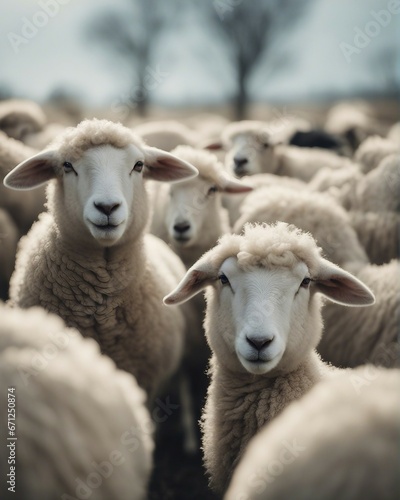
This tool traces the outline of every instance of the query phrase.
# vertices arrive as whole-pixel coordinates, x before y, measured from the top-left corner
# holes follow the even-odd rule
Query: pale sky
[[[58,87],[67,87],[81,96],[88,105],[100,105],[122,100],[132,87],[127,74],[115,59],[110,58],[102,46],[88,40],[85,34],[88,22],[105,7],[123,10],[128,0],[2,0],[0,4],[0,83],[9,85],[15,94],[40,100]],[[347,62],[340,48],[340,43],[353,43],[357,27],[364,31],[367,24],[374,21],[371,11],[387,10],[390,0],[315,0],[315,4],[309,16],[287,33],[283,33],[274,50],[280,51],[286,48],[294,54],[294,64],[284,70],[268,75],[265,64],[261,63],[250,84],[255,99],[301,100],[325,94],[353,92],[358,89],[373,91],[382,88],[385,76],[371,69],[371,62],[382,47],[399,46],[399,34],[400,14],[392,15],[386,27],[379,26],[379,32],[360,53],[352,55],[351,62]],[[219,101],[227,98],[233,90],[230,67],[222,50],[196,16],[186,12],[179,23],[179,30],[166,34],[159,42],[152,68],[161,72],[163,76],[151,95],[156,101],[172,104],[184,104]],[[43,5],[59,5],[50,17],[45,14]],[[44,26],[35,28],[35,24]],[[21,42],[20,36],[27,42]]]

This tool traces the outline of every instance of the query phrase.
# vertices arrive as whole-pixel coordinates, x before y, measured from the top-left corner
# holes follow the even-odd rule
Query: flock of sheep
[[[96,119],[84,120],[73,128],[47,122],[42,109],[32,102],[13,100],[0,103],[0,307],[0,386],[3,396],[9,387],[16,387],[18,450],[17,488],[21,499],[145,499],[148,493],[158,423],[156,401],[173,390],[179,393],[185,454],[201,453],[211,489],[227,500],[320,499],[324,500],[395,499],[400,492],[400,387],[398,230],[400,213],[400,124],[381,123],[365,105],[342,103],[331,108],[322,129],[303,119],[227,123],[211,115],[191,120],[122,124]],[[7,499],[9,485],[2,479],[0,496]],[[1,454],[0,470],[9,467]]]

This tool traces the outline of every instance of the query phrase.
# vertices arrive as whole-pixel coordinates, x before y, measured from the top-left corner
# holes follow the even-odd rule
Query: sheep
[[[240,233],[247,223],[270,223],[278,220],[295,225],[303,230],[309,231],[316,240],[329,260],[353,273],[373,290],[376,296],[376,305],[369,310],[351,308],[343,310],[336,304],[328,304],[323,310],[325,328],[323,337],[317,348],[324,360],[339,366],[355,367],[368,361],[377,364],[388,363],[388,366],[397,366],[400,360],[397,354],[398,321],[400,316],[398,262],[394,261],[382,266],[374,266],[369,264],[368,256],[361,245],[351,224],[351,217],[326,195],[274,188],[273,190],[264,189],[249,195],[243,207],[243,214],[234,227],[234,233]],[[381,353],[393,350],[393,356],[386,362]]]
[[[242,215],[234,226],[234,232],[238,234],[243,230],[245,224],[259,222],[272,223],[278,220],[292,224],[312,234],[322,248],[327,259],[340,266],[355,272],[369,263],[368,256],[359,241],[356,233],[351,225],[348,213],[331,198],[324,193],[311,193],[307,190],[300,191],[285,187],[274,186],[273,188],[263,188],[250,194],[242,205]]]
[[[144,500],[152,465],[153,440],[152,435],[153,426],[145,404],[145,394],[132,376],[117,369],[107,357],[101,356],[96,342],[90,339],[83,339],[77,331],[66,327],[60,318],[39,308],[24,310],[0,305],[0,388],[3,395],[0,405],[2,414],[7,415],[7,390],[16,412],[17,459],[16,484],[17,497],[37,500],[58,498],[67,499],[92,497],[101,500],[113,498]],[[0,497],[8,498],[10,485],[3,479],[0,486]],[[0,467],[3,472],[10,470],[10,461],[6,466],[6,456],[3,452],[0,457]],[[6,427],[2,425],[0,431],[1,440],[6,444]]]
[[[278,176],[271,174],[256,174],[252,176],[246,176],[241,178],[244,184],[251,187],[255,190],[266,187],[277,186],[282,186],[300,190],[307,189],[308,185],[304,182],[298,179],[284,176]],[[223,196],[223,206],[228,210],[230,226],[233,226],[240,216],[241,206],[249,193],[243,193],[239,194],[231,194]]]
[[[17,245],[19,237],[19,232],[13,220],[5,210],[0,209],[0,299],[6,300],[8,297],[8,293],[9,281],[13,271],[14,267]]]
[[[16,223],[21,234],[25,234],[29,229],[40,213],[44,210],[45,194],[44,188],[24,194],[6,189],[2,182],[4,178],[16,165],[37,153],[37,151],[12,138],[7,137],[4,133],[0,131],[0,207],[6,210],[12,217]]]
[[[366,138],[372,135],[386,136],[386,127],[380,122],[375,119],[373,111],[366,101],[354,101],[352,102],[341,102],[332,107],[328,112],[324,128],[328,132],[343,137],[348,143],[354,152]]]
[[[231,231],[227,214],[221,205],[221,194],[230,195],[250,192],[252,188],[227,175],[215,156],[207,151],[195,149],[189,146],[179,146],[171,152],[177,157],[195,166],[199,172],[199,176],[194,179],[177,183],[173,185],[158,185],[153,188],[153,199],[154,211],[150,231],[170,245],[182,260],[187,268],[194,264],[205,252],[215,245],[219,237]]]
[[[351,165],[351,161],[340,157],[333,152],[309,148],[301,148],[284,144],[280,144],[279,133],[270,132],[266,123],[254,121],[234,122],[226,127],[222,136],[222,141],[227,152],[225,162],[226,169],[233,172],[238,177],[263,173],[269,173],[284,176],[295,177],[307,182],[323,167],[336,168],[341,168]]]
[[[60,124],[56,123],[48,123],[42,131],[36,133],[32,133],[26,136],[23,142],[28,146],[36,149],[41,150],[48,146],[53,140],[64,131],[66,127]]]
[[[178,146],[171,153],[196,167],[200,175],[194,179],[170,185],[154,182],[152,198],[154,210],[150,231],[169,244],[182,260],[187,269],[194,264],[205,252],[215,245],[219,237],[230,231],[227,213],[221,206],[221,197],[224,192],[228,197],[235,193],[247,192],[253,189],[226,174],[214,155],[207,151],[195,149],[189,146]],[[186,339],[184,361],[191,386],[194,410],[200,417],[207,384],[204,373],[210,353],[205,341],[202,325],[202,319],[205,306],[202,297],[197,297],[195,301],[185,305],[186,324],[190,325]]]
[[[354,189],[358,182],[362,179],[363,175],[360,168],[356,163],[352,165],[347,165],[345,168],[333,169],[325,167],[318,171],[308,184],[310,190],[323,192],[324,191],[328,191],[336,188],[340,190],[343,189],[350,190]]]
[[[10,137],[19,140],[23,140],[27,135],[41,131],[45,125],[47,120],[44,113],[38,104],[32,101],[17,99],[11,99],[0,102],[0,129]]]
[[[246,225],[243,235],[226,235],[189,270],[177,288],[163,299],[166,304],[177,304],[187,300],[208,286],[206,315],[204,324],[207,339],[213,353],[210,363],[211,380],[202,422],[204,462],[211,479],[211,487],[220,492],[226,489],[233,471],[251,437],[265,424],[270,422],[292,401],[298,399],[320,380],[335,375],[335,370],[322,362],[315,350],[321,335],[322,327],[320,293],[341,304],[365,306],[374,302],[373,293],[357,279],[322,257],[314,239],[310,235],[284,223],[274,225]]]
[[[382,160],[378,167],[371,171],[360,180],[354,191],[354,195],[351,201],[351,209],[376,212],[385,211],[400,211],[400,153],[387,156]]]
[[[332,192],[333,196],[348,210],[359,210],[367,212],[370,211],[374,212],[399,211],[400,204],[399,199],[400,173],[400,154],[394,154],[386,157],[382,160],[378,167],[371,171],[360,179],[358,183],[349,183],[340,187]]]
[[[170,120],[172,121],[147,122],[133,127],[133,131],[143,139],[146,144],[169,152],[176,148],[178,145],[186,145],[195,146],[201,140],[197,133],[179,122]]]
[[[358,239],[364,248],[371,263],[379,265],[387,263],[399,256],[399,244],[400,214],[397,212],[389,211],[375,212],[351,211],[348,213],[352,227],[356,230]]]
[[[251,442],[235,472],[224,500],[284,500],[294,498],[301,500],[316,498],[327,500],[387,499],[394,500],[398,498],[400,472],[398,450],[400,435],[400,371],[379,369],[368,366],[341,374],[334,379],[321,382],[299,401],[293,403],[273,422],[264,428]]]
[[[332,304],[327,304],[323,311],[323,315],[325,327],[324,334],[318,347],[318,351],[324,360],[328,361],[337,366],[353,368],[368,362],[378,366],[393,367],[400,367],[400,346],[398,340],[400,313],[400,263],[396,258],[389,263],[380,266],[370,265],[361,268],[356,274],[374,293],[377,301],[371,310],[349,309],[340,310]]]
[[[357,163],[361,166],[361,170],[365,175],[377,167],[384,158],[392,154],[400,153],[400,143],[399,145],[385,138],[378,136],[371,136],[366,139],[359,147],[356,152],[354,158]]]
[[[50,148],[24,161],[7,175],[4,182],[7,187],[18,189],[29,189],[50,181],[47,191],[48,213],[43,213],[27,235],[21,241],[17,256],[16,267],[10,283],[10,304],[26,308],[39,305],[63,318],[69,326],[76,327],[83,336],[95,338],[103,351],[113,359],[118,367],[132,373],[147,393],[151,402],[161,385],[178,367],[183,344],[184,320],[180,309],[171,311],[163,307],[162,296],[184,274],[185,269],[179,258],[158,238],[144,233],[148,215],[147,195],[144,184],[145,178],[169,181],[192,177],[197,174],[197,170],[187,163],[166,152],[145,146],[139,138],[121,124],[96,119],[82,121],[77,127],[68,129]]]

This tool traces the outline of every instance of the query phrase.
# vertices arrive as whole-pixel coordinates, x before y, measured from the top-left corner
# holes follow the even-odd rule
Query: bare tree
[[[131,109],[136,109],[140,115],[146,115],[149,101],[149,93],[155,85],[151,83],[151,71],[150,64],[152,57],[153,46],[167,18],[165,6],[161,0],[129,0],[131,9],[126,12],[106,11],[89,26],[89,36],[105,44],[111,49],[110,53],[114,58],[116,54],[124,64],[128,66],[131,73],[132,82],[127,103]]]
[[[237,89],[234,101],[236,119],[242,119],[245,115],[249,99],[248,84],[250,77],[260,60],[262,56],[268,57],[268,51],[275,36],[290,25],[295,23],[308,4],[308,0],[213,0],[210,11],[213,24],[218,32],[225,38],[226,45],[234,68],[237,85]],[[290,59],[286,53],[281,62],[287,63]]]

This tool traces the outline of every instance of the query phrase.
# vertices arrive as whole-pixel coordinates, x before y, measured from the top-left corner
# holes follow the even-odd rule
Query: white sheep
[[[349,214],[330,197],[324,193],[312,193],[307,190],[295,190],[291,188],[280,186],[273,186],[260,189],[248,195],[241,208],[242,214],[234,227],[234,232],[239,234],[247,223],[270,223],[281,221],[294,225],[305,231],[310,232],[322,248],[327,259],[342,267],[355,271],[369,263],[366,253],[359,241],[350,221]]]
[[[273,225],[246,226],[244,235],[226,235],[190,269],[177,288],[164,299],[166,304],[176,304],[187,300],[208,286],[205,329],[208,342],[213,353],[210,368],[211,380],[202,423],[205,464],[211,479],[211,486],[218,491],[225,491],[234,468],[252,436],[265,424],[271,421],[292,401],[299,398],[320,380],[333,374],[334,370],[322,362],[315,351],[322,332],[321,305],[320,293],[341,304],[367,306],[375,301],[369,289],[353,276],[321,257],[320,250],[310,235],[284,223]]]
[[[17,256],[16,269],[10,283],[10,298],[12,303],[24,308],[39,305],[63,318],[69,326],[75,326],[83,335],[97,340],[103,352],[109,355],[119,367],[135,375],[140,385],[148,392],[150,401],[164,381],[172,374],[179,364],[183,344],[184,318],[179,309],[169,310],[162,305],[162,297],[180,278],[185,270],[180,260],[162,241],[151,235],[143,235],[149,212],[144,182],[146,178],[169,181],[191,177],[197,174],[196,168],[166,152],[145,146],[129,129],[106,120],[85,120],[75,128],[68,129],[51,148],[23,162],[8,174],[4,181],[6,186],[16,189],[30,189],[51,180],[48,189],[48,213],[44,213],[21,243]]]
[[[133,127],[133,131],[142,138],[147,145],[161,149],[169,152],[178,146],[185,145],[196,146],[200,140],[199,134],[180,123],[176,121],[171,120],[169,121],[163,121],[147,122]]]
[[[386,138],[378,136],[371,136],[361,143],[361,144],[355,153],[354,160],[361,166],[361,170],[365,175],[377,167],[385,157],[396,153],[400,153],[400,143],[398,144]]]
[[[348,213],[352,227],[356,230],[359,241],[365,249],[371,263],[379,265],[387,263],[394,259],[399,257],[399,247],[400,213],[391,211],[372,212],[356,211],[351,211]]]
[[[36,133],[42,130],[46,123],[47,119],[43,111],[39,105],[33,101],[18,99],[11,99],[0,102],[0,129],[10,137],[22,141],[30,134]]]
[[[350,160],[340,157],[336,154],[327,150],[311,148],[303,148],[284,144],[280,144],[279,134],[270,131],[266,123],[254,121],[233,122],[226,127],[222,136],[222,142],[227,152],[225,160],[225,168],[239,177],[263,173],[268,173],[282,176],[295,177],[304,181],[309,181],[322,167],[341,168],[351,164]]]
[[[241,180],[245,185],[252,187],[254,191],[265,187],[280,186],[286,187],[298,190],[303,190],[308,188],[308,184],[298,179],[284,176],[279,176],[263,173],[265,174],[254,174],[256,175],[242,177]],[[224,195],[223,198],[223,206],[228,210],[230,225],[233,226],[240,216],[241,206],[251,191],[250,192],[244,193]]]
[[[0,208],[0,299],[6,300],[8,296],[9,281],[14,269],[16,251],[19,238],[19,231],[10,215],[4,210]]]
[[[188,268],[195,262],[208,250],[215,245],[219,237],[230,231],[228,216],[221,204],[223,194],[229,196],[240,193],[248,193],[252,188],[227,175],[222,166],[214,155],[207,151],[195,149],[189,146],[180,146],[173,150],[172,154],[196,167],[200,175],[194,179],[179,182],[172,185],[153,183],[152,189],[153,215],[151,226],[151,232],[168,243],[180,257]]]
[[[386,136],[386,127],[379,121],[375,118],[373,108],[365,101],[354,101],[352,102],[341,102],[331,107],[327,115],[324,128],[328,132],[343,137],[355,151],[362,142],[368,137],[372,135]]]
[[[348,165],[343,168],[335,169],[327,168],[325,167],[318,171],[308,184],[309,189],[322,192],[334,189],[345,189],[349,191],[355,188],[356,184],[362,179],[363,175],[360,168],[356,163],[352,165]]]
[[[336,305],[328,303],[323,311],[325,329],[318,350],[324,360],[328,361],[337,366],[354,367],[367,363],[387,367],[400,367],[400,345],[398,340],[400,311],[400,262],[394,258],[391,262],[378,266],[370,264],[361,268],[355,275],[374,292],[376,302],[370,310],[366,310],[350,308],[342,310]]]
[[[351,201],[351,208],[357,210],[377,212],[386,211],[400,211],[400,153],[386,156],[376,168],[363,177],[356,186],[354,191],[354,195]]]
[[[368,362],[390,366],[397,366],[400,360],[397,344],[398,328],[398,320],[400,313],[400,303],[398,299],[400,293],[398,265],[397,261],[381,266],[370,265],[366,253],[362,247],[351,224],[351,216],[326,195],[275,188],[269,190],[265,189],[248,196],[243,208],[243,215],[234,227],[234,232],[239,233],[247,223],[270,223],[279,220],[291,224],[311,233],[329,260],[353,273],[371,288],[376,296],[376,304],[370,309],[347,308],[343,310],[339,305],[330,303],[323,309],[324,333],[318,349],[324,359],[338,366],[355,366]],[[393,356],[388,360],[382,358],[381,353],[393,351]]]
[[[21,234],[26,233],[38,216],[44,209],[45,195],[45,191],[43,187],[28,193],[24,193],[8,190],[3,185],[3,179],[15,166],[38,152],[35,150],[14,139],[8,137],[0,130],[0,207],[6,210],[12,216],[18,227]]]
[[[93,497],[99,500],[118,499],[145,499],[152,465],[152,423],[145,405],[145,394],[131,375],[116,369],[114,363],[100,353],[97,345],[92,339],[83,339],[77,331],[66,327],[60,318],[39,308],[27,310],[13,309],[0,305],[0,388],[3,395],[0,405],[2,415],[7,415],[7,402],[12,401],[9,411],[15,408],[16,421],[16,498],[44,499],[57,498],[64,499]],[[11,498],[5,474],[13,464],[6,463],[6,453],[0,455],[0,467],[4,474],[0,487],[0,497]],[[4,424],[0,430],[1,442],[10,444],[8,430]]]
[[[321,382],[299,401],[293,403],[273,422],[262,430],[251,442],[236,470],[224,500],[309,500],[315,498],[326,500],[356,500],[397,499],[400,473],[398,444],[400,439],[400,371],[379,369],[367,365],[345,373],[333,379]]]

